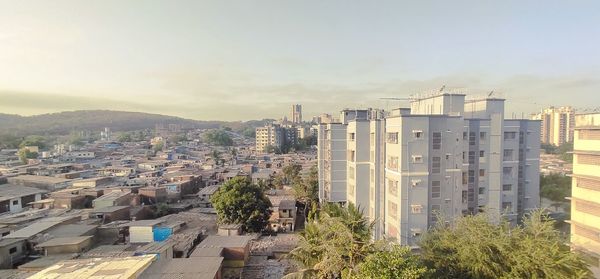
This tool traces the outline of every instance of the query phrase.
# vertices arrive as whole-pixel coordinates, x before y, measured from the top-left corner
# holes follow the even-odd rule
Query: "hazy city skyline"
[[[207,1],[146,2],[143,6],[131,1],[0,1],[0,112],[26,115],[81,109],[108,109],[151,112],[204,120],[237,120],[280,117],[289,114],[290,104],[302,103],[305,119],[322,112],[334,113],[345,107],[386,107],[397,103],[377,100],[381,97],[401,97],[442,86],[465,87],[478,95],[493,89],[507,98],[507,114],[528,115],[550,105],[571,105],[578,108],[600,103],[600,58],[597,54],[600,32],[599,3],[584,1],[562,5],[547,2],[525,3],[512,1],[481,4],[467,1],[439,2],[422,1],[418,3],[314,1],[281,2]]]

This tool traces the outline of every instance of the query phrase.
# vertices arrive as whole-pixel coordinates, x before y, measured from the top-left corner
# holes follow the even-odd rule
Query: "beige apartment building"
[[[575,112],[573,108],[569,106],[564,107],[552,107],[544,109],[540,113],[532,115],[532,119],[537,120],[541,120],[541,143],[552,144],[558,146],[568,142],[572,142],[573,140],[575,121]]]
[[[583,252],[590,264],[596,278],[600,278],[600,113],[592,114],[580,114],[575,116],[575,132],[572,188],[571,205],[571,243],[573,249]]]

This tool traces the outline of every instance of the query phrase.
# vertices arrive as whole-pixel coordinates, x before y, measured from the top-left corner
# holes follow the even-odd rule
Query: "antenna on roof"
[[[490,97],[494,94],[494,90],[490,91],[487,97]]]
[[[443,85],[439,90],[440,93],[442,93],[446,86],[447,85]]]

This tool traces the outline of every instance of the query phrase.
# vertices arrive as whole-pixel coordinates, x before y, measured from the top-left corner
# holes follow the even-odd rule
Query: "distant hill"
[[[105,110],[82,110],[29,116],[23,116],[7,114],[0,114],[0,134],[7,134],[19,136],[24,136],[34,134],[42,135],[51,134],[65,134],[72,131],[89,130],[100,130],[105,127],[109,127],[114,131],[118,131],[148,129],[154,129],[156,124],[179,124],[186,128],[215,128],[220,127],[228,122],[214,121],[200,121],[171,116],[136,112],[115,111]]]

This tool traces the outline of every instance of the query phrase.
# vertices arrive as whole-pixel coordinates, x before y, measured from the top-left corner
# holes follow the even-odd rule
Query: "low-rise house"
[[[193,258],[180,258],[174,259],[160,266],[152,266],[145,271],[140,278],[156,279],[173,278],[187,278],[210,279],[222,279],[222,269],[223,257],[195,257]]]
[[[92,219],[100,219],[102,224],[106,224],[114,221],[123,220],[130,220],[130,206],[108,206],[106,207],[96,208],[91,211],[88,217]]]
[[[161,232],[159,228],[161,224],[165,223],[165,220],[146,220],[132,221],[129,225],[130,243],[147,243],[155,241],[155,234],[160,234]]]
[[[23,210],[29,203],[41,200],[43,195],[47,191],[36,188],[18,185],[10,184],[0,184],[0,213],[9,212],[15,213]]]
[[[214,193],[220,188],[220,185],[210,185],[212,186],[207,186],[201,189],[198,193],[198,197],[200,198],[200,202],[199,202],[201,207],[212,207],[211,198]]]
[[[80,253],[88,250],[92,247],[93,243],[93,236],[77,236],[75,237],[57,237],[47,241],[41,243],[36,246],[37,249],[43,250],[43,255],[51,255],[71,253]]]
[[[223,278],[240,278],[242,270],[248,260],[250,252],[250,242],[253,238],[250,236],[209,236],[197,246],[195,250],[191,253],[190,258],[200,257],[205,255],[208,253],[216,253],[216,248],[222,248],[222,257],[224,258],[223,265]]]
[[[109,166],[111,167],[107,167],[99,169],[98,172],[101,175],[106,176],[125,177],[129,177],[134,175],[135,173],[135,169],[130,167],[118,166]]]
[[[77,188],[93,188],[108,185],[113,182],[113,178],[108,176],[106,177],[97,177],[86,179],[72,181],[72,187]]]
[[[26,250],[25,239],[19,238],[6,238],[0,240],[0,268],[4,269],[8,269],[12,268],[14,264],[20,262],[24,257]]]
[[[89,279],[102,277],[127,278],[140,278],[141,274],[156,260],[156,255],[145,255],[143,256],[121,258],[104,258],[82,259],[62,261],[41,271],[30,277],[30,279],[44,279],[53,278],[76,279]]]
[[[141,198],[141,202],[145,204],[155,204],[162,203],[167,201],[168,195],[166,187],[156,187],[150,186],[152,187],[144,187],[139,189],[138,192]]]
[[[133,197],[132,193],[124,191],[114,191],[106,193],[109,189],[105,189],[105,194],[100,197],[96,199],[92,202],[94,208],[99,208],[111,206],[119,206],[130,205]]]
[[[295,200],[281,200],[277,206],[274,205],[274,209],[272,215],[270,219],[271,228],[275,231],[279,231],[290,232],[295,230],[295,225],[297,210],[296,204]]]
[[[49,191],[54,191],[58,190],[63,189],[69,186],[71,181],[70,179],[66,179],[55,177],[46,176],[26,175],[18,175],[20,176],[9,177],[8,180],[9,183],[17,185],[36,188]]]

